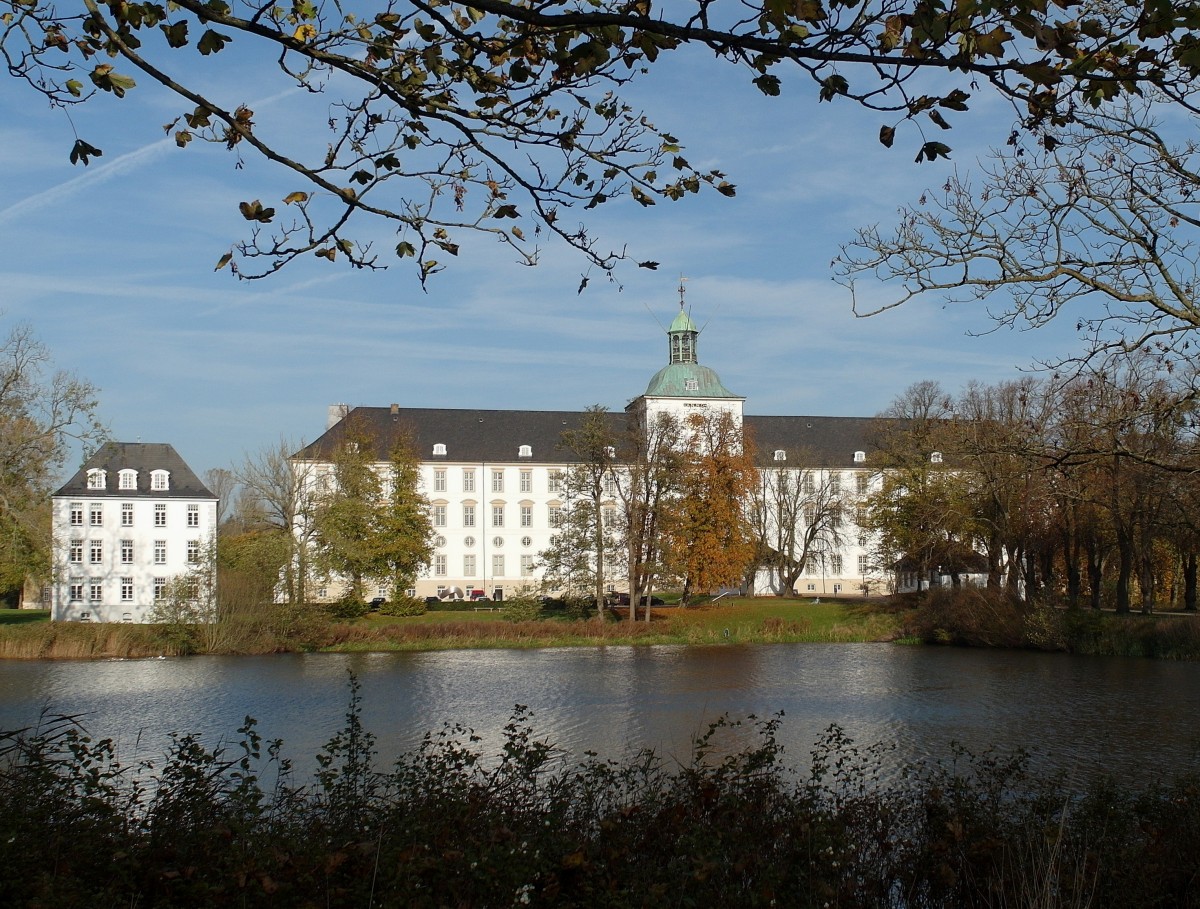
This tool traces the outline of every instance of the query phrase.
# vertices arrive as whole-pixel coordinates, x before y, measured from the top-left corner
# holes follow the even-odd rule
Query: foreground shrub
[[[958,753],[953,760],[881,781],[882,748],[860,748],[834,726],[816,746],[804,773],[792,768],[774,737],[782,718],[717,721],[695,741],[691,757],[678,765],[647,749],[612,761],[590,756],[575,764],[535,734],[528,711],[517,706],[497,755],[484,754],[470,729],[447,725],[385,772],[375,767],[375,738],[362,726],[358,688],[353,679],[344,728],[320,751],[315,781],[300,786],[276,743],[265,744],[248,717],[236,745],[209,749],[192,735],[176,736],[160,767],[123,766],[111,741],[91,739],[73,717],[46,717],[36,728],[0,734],[0,837],[10,845],[0,871],[5,907],[335,907],[550,906],[580,907],[755,906],[819,907],[1190,906],[1200,904],[1192,862],[1200,843],[1200,781],[1193,779],[1136,790],[1102,782],[1081,793],[1028,774],[1026,756]]]

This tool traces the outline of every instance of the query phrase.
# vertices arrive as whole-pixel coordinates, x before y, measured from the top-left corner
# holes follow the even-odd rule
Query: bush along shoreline
[[[1028,604],[999,591],[973,588],[935,590],[911,602],[914,607],[906,611],[906,637],[922,643],[991,648],[1028,649],[1096,656],[1118,656],[1200,662],[1200,615],[1175,613],[1162,615],[1119,614],[1082,607],[1066,608],[1052,603]]]
[[[781,718],[718,721],[696,740],[690,760],[677,765],[648,750],[614,761],[591,755],[573,764],[535,734],[527,711],[516,707],[498,754],[485,756],[471,730],[448,725],[386,771],[375,767],[374,737],[361,723],[359,687],[352,676],[344,728],[322,748],[314,781],[299,783],[276,742],[267,744],[248,717],[235,744],[210,750],[192,735],[176,736],[164,760],[155,766],[122,766],[112,742],[88,736],[75,718],[47,716],[37,728],[0,734],[0,836],[10,846],[0,869],[0,890],[8,907],[305,907],[674,907],[683,906],[794,907],[1189,906],[1200,904],[1193,861],[1200,844],[1200,779],[1154,782],[1141,790],[1100,782],[1081,792],[1029,774],[1025,756],[968,755],[880,780],[885,749],[857,746],[832,726],[803,770],[791,768],[775,738]]]

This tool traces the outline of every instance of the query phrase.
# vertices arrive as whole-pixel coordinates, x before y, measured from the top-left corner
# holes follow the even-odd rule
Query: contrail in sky
[[[0,224],[14,220],[30,210],[58,203],[85,189],[123,175],[177,147],[173,137],[168,137],[122,155],[104,164],[95,163],[84,167],[84,171],[73,178],[16,202],[0,211]],[[299,91],[293,87],[249,104],[252,109],[261,109]]]

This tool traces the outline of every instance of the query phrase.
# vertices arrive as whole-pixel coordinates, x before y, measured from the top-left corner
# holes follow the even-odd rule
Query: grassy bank
[[[322,650],[341,651],[431,650],[469,648],[527,648],[618,645],[884,641],[897,635],[902,624],[900,614],[884,606],[861,603],[815,602],[797,599],[740,599],[689,609],[666,607],[652,609],[651,621],[628,622],[615,616],[580,620],[549,613],[534,621],[509,622],[502,611],[438,611],[407,618],[372,615],[348,622],[323,619],[316,610],[290,621],[267,610],[257,618],[246,617],[214,628],[112,624],[50,623],[44,612],[39,619],[7,623],[0,619],[0,658],[32,659],[39,658],[88,659],[207,653],[262,653]]]
[[[48,719],[38,731],[0,735],[0,837],[12,847],[0,867],[0,891],[10,907],[288,907],[609,907],[739,906],[810,907],[1129,907],[1198,905],[1194,858],[1200,846],[1200,779],[1150,783],[1141,791],[1102,783],[1080,793],[1053,779],[1031,779],[1022,756],[959,755],[952,765],[914,766],[888,786],[879,783],[880,752],[858,747],[833,726],[803,768],[791,765],[774,738],[778,720],[753,721],[749,747],[743,724],[720,720],[695,742],[692,757],[679,764],[647,751],[613,760],[562,761],[517,710],[498,754],[481,754],[469,730],[449,726],[384,772],[373,766],[373,737],[363,726],[354,687],[345,726],[320,752],[316,780],[299,783],[248,719],[229,749],[209,750],[192,736],[179,736],[160,765],[135,771],[121,764],[110,742],[89,737],[71,721]]]

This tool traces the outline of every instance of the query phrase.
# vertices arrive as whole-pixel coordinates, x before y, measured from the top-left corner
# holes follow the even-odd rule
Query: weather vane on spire
[[[685,306],[685,283],[688,279],[681,275],[679,284],[680,306],[682,312]]]

